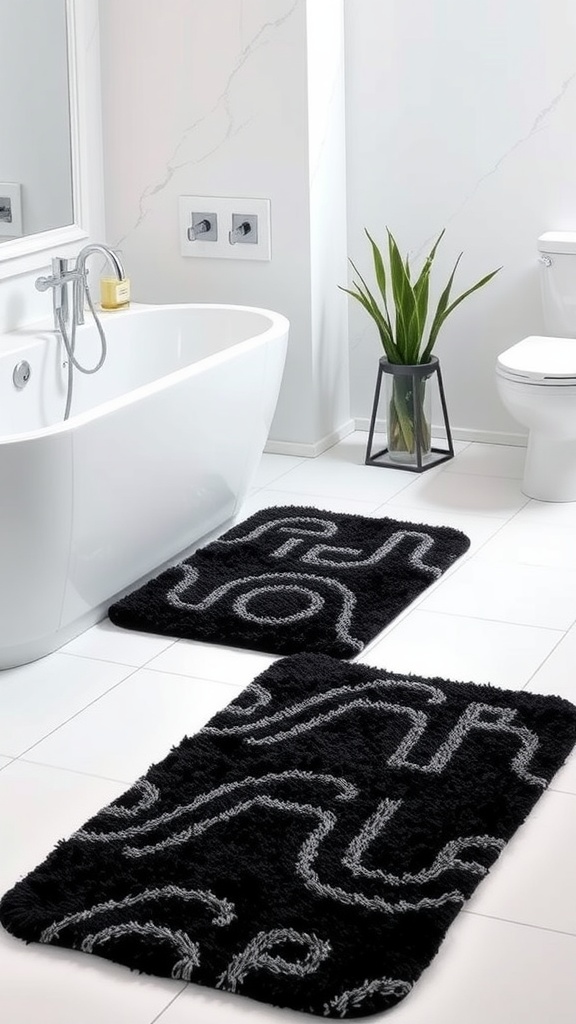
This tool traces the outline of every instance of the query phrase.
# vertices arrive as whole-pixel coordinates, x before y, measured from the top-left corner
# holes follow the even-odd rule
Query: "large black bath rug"
[[[435,954],[448,927],[534,804],[576,741],[576,707],[559,698],[507,691],[487,686],[399,675],[313,653],[278,660],[196,735],[186,739],[130,789],[51,853],[47,860],[1,899],[0,923],[22,939],[84,950],[145,972],[184,980],[327,1017],[359,1017],[385,1010],[405,997]]]
[[[292,506],[262,510],[110,607],[109,614],[112,623],[125,628],[281,654],[316,652],[348,659],[358,654],[380,631],[467,550],[470,539],[451,527],[437,527]]]

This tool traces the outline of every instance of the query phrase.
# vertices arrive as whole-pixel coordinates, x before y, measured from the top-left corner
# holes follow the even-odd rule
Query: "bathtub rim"
[[[276,340],[288,339],[290,322],[284,314],[262,307],[223,303],[140,303],[132,302],[129,308],[102,313],[104,330],[107,322],[112,322],[118,318],[126,319],[147,313],[160,313],[172,310],[179,312],[190,310],[222,310],[233,312],[257,314],[269,320],[269,325],[260,333],[232,344],[225,348],[131,390],[115,398],[102,402],[90,409],[36,430],[0,435],[0,445],[28,442],[41,438],[68,433],[104,415],[111,414],[154,393],[164,390],[180,381],[217,366],[252,349]],[[10,348],[6,354],[17,356],[19,348],[28,349],[35,341],[42,343],[42,335],[58,335],[50,320],[44,318],[20,328],[0,334],[0,346],[3,339],[22,341],[21,345]],[[92,319],[87,326],[96,328]]]

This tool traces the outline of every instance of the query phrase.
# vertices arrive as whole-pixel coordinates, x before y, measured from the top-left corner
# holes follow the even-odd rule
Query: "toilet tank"
[[[541,290],[545,329],[548,335],[555,337],[576,337],[576,231],[574,232],[546,232],[538,238]]]

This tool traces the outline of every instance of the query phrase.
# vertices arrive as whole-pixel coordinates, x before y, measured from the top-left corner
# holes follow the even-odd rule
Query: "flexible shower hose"
[[[93,374],[101,368],[106,358],[107,348],[105,333],[95,309],[86,279],[83,284],[84,292],[101,340],[101,355],[95,366],[91,368],[83,366],[76,358],[74,353],[75,347],[77,322],[76,305],[73,303],[73,309],[70,336],[69,338],[61,309],[58,310],[58,324],[68,358],[67,363],[67,390],[65,411],[63,418],[65,422],[69,417],[73,393],[74,369],[85,374]]]

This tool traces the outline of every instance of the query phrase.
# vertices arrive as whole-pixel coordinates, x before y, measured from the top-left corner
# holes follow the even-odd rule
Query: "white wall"
[[[411,0],[346,0],[348,184],[349,252],[357,263],[368,271],[371,262],[363,227],[384,242],[388,225],[403,248],[420,254],[443,227],[447,228],[437,262],[437,284],[442,288],[459,251],[465,251],[455,283],[463,290],[497,265],[504,268],[494,281],[464,302],[446,323],[435,351],[441,361],[451,422],[457,435],[504,441],[520,437],[522,429],[503,410],[495,393],[494,366],[497,354],[530,333],[542,333],[535,239],[545,230],[576,230],[576,4],[571,0]],[[364,422],[369,415],[380,344],[366,314],[350,305],[352,414]]]
[[[347,310],[337,286],[346,275],[346,247],[342,0],[165,0],[160,7],[137,0],[100,0],[107,241],[121,248],[136,300],[156,302],[197,301],[239,303],[273,308],[290,317],[291,335],[285,376],[271,436],[278,443],[289,442],[308,454],[348,424]],[[271,262],[185,258],[180,255],[178,235],[178,196],[187,194],[270,198],[271,202],[272,256]]]
[[[333,0],[307,0],[307,35],[309,147],[309,187],[312,317],[312,368],[316,397],[316,438],[329,437],[335,428],[347,424],[349,416],[349,381],[347,299],[337,285],[345,283],[347,272],[346,168],[344,65],[344,24],[342,4]]]

